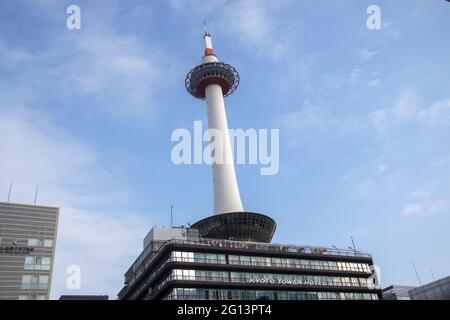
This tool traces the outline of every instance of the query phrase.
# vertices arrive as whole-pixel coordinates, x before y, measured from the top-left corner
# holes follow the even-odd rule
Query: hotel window
[[[194,260],[194,254],[191,252],[182,252],[182,261],[185,262],[193,262]]]
[[[48,289],[48,276],[40,275],[39,276],[35,275],[23,275],[22,279],[21,288],[22,289],[44,290]]]
[[[182,270],[183,278],[183,280],[195,280],[195,270]]]
[[[41,264],[44,265],[50,265],[51,263],[51,257],[42,257]]]
[[[229,264],[240,264],[240,257],[238,256],[233,255],[229,255]]]
[[[276,267],[280,267],[280,262],[281,262],[279,258],[271,258],[272,264],[272,266]]]
[[[36,257],[32,256],[29,256],[25,258],[25,264],[24,268],[27,269],[34,269],[34,265],[36,264]]]
[[[250,257],[245,256],[241,256],[241,259],[240,260],[242,265],[250,265],[251,261],[250,263]]]
[[[196,252],[195,254],[194,252],[194,262],[201,263],[205,263],[206,259],[206,255],[204,253],[200,253]]]
[[[215,254],[206,254],[206,262],[209,263],[213,263],[213,264],[217,263],[217,255]]]
[[[23,275],[22,278],[21,288],[24,289],[30,289],[33,280],[33,276],[29,275]],[[34,281],[37,282],[37,279]]]
[[[29,256],[25,258],[25,262],[24,269],[27,270],[50,270],[51,261],[51,257],[41,257]]]
[[[30,238],[32,239],[28,239],[28,246],[37,247],[44,247],[49,248],[53,247],[53,240],[51,239],[42,239]]]
[[[231,282],[242,282],[242,277],[241,273],[237,272],[231,272]]]
[[[208,280],[213,281],[220,281],[219,277],[219,273],[215,271],[212,271],[208,272]]]
[[[176,279],[178,280],[182,280],[183,272],[183,270],[178,269],[174,269],[172,272],[172,276]]]
[[[336,262],[332,261],[330,261],[329,264],[329,268],[333,270],[337,270],[338,268],[338,266]]]
[[[53,247],[53,240],[51,239],[45,239],[43,245],[45,247],[49,248]]]
[[[177,251],[173,251],[171,254],[172,258],[176,261],[181,257],[181,252]]]
[[[220,264],[226,264],[226,256],[223,254],[217,254],[217,263]]]
[[[37,239],[28,239],[28,246],[38,246],[39,244],[39,240]]]
[[[253,266],[258,266],[259,264],[258,257],[250,257],[250,264]]]

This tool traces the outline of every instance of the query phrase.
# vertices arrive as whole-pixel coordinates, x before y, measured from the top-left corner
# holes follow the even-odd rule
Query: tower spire
[[[206,20],[205,23],[205,32],[204,36],[205,50],[204,56],[214,56],[212,44],[212,41],[210,33],[207,31]]]

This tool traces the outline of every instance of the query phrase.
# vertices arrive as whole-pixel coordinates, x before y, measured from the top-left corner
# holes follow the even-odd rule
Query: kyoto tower
[[[214,206],[213,215],[196,223],[191,227],[199,229],[201,236],[205,237],[236,240],[270,242],[276,227],[275,221],[269,217],[261,214],[244,211],[235,172],[234,162],[224,101],[224,97],[233,93],[238,87],[240,78],[238,72],[233,66],[219,61],[213,51],[211,35],[206,31],[204,37],[205,48],[202,63],[191,70],[186,77],[185,84],[187,91],[196,98],[206,100],[209,132],[216,132],[220,135],[211,137],[211,142],[214,142],[214,148],[211,155],[212,163]],[[222,141],[218,142],[218,136]]]
[[[243,207],[240,195],[234,167],[233,155],[231,147],[224,101],[224,96],[229,95],[235,91],[239,84],[239,75],[235,68],[228,64],[219,61],[213,52],[211,37],[207,31],[204,36],[205,46],[205,51],[201,64],[190,71],[186,79],[186,87],[190,94],[197,98],[205,99],[206,103],[208,119],[208,126],[210,130],[218,130],[222,139],[222,155],[221,159],[213,159],[212,167],[214,196],[214,214],[243,211]],[[221,147],[220,143],[215,146]]]

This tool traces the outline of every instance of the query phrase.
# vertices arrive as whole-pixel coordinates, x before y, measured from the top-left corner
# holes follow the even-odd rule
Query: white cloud
[[[129,192],[114,182],[113,177],[98,162],[98,154],[88,146],[73,139],[63,130],[48,124],[48,120],[37,114],[24,111],[5,112],[5,106],[0,106],[0,150],[4,150],[0,159],[0,193],[6,196],[10,181],[14,181],[11,202],[32,203],[36,184],[40,184],[38,200],[38,204],[53,205],[61,208],[55,265],[52,288],[52,298],[58,298],[60,294],[101,293],[108,294],[114,298],[123,283],[123,275],[141,248],[141,240],[147,230],[147,226],[153,225],[139,214],[126,209],[130,202]],[[69,265],[80,265],[82,273],[82,287],[80,291],[71,291],[66,288],[65,283],[67,278],[66,269]],[[11,106],[8,110],[19,110]]]
[[[245,49],[250,51],[254,55],[268,55],[269,57],[277,59],[283,57],[290,51],[289,54],[295,54],[290,50],[292,46],[286,35],[288,33],[280,24],[281,19],[277,19],[278,9],[282,8],[283,1],[266,2],[255,0],[238,1],[228,2],[224,4],[219,11],[221,13],[219,26],[222,32],[229,34],[239,41]]]
[[[364,49],[366,48],[359,50],[357,53],[358,58],[363,61],[365,61],[369,60],[375,56],[380,52],[376,51],[371,51],[368,49]]]
[[[379,164],[376,169],[376,172],[379,174],[381,174],[385,172],[385,171],[390,167],[384,164]]]
[[[188,9],[192,9],[204,12],[212,12],[210,11],[215,10],[219,7],[222,6],[225,2],[225,0],[206,1],[202,0],[169,0],[168,2],[170,7],[174,10],[183,11],[183,12]]]
[[[359,67],[355,67],[348,75],[339,76],[328,74],[323,75],[322,77],[328,88],[336,89],[340,89],[344,87],[352,86],[353,85],[358,84],[359,80],[360,80],[362,71]]]
[[[352,118],[339,116],[325,107],[317,105],[306,99],[301,105],[300,109],[290,113],[282,114],[279,119],[280,126],[285,130],[291,146],[296,146],[300,140],[306,140],[311,138],[315,138],[324,134],[331,134],[333,135],[345,133],[361,129],[361,123],[359,123]]]
[[[450,99],[446,99],[432,104],[431,106],[420,111],[418,115],[418,118],[425,121],[429,124],[434,125],[439,125],[450,126]]]
[[[369,80],[371,81],[367,82],[367,87],[376,87],[381,85],[381,80],[379,79],[372,79],[374,80]]]
[[[107,117],[123,121],[146,119],[147,123],[158,115],[159,109],[154,100],[159,89],[174,79],[171,72],[178,67],[177,63],[169,62],[160,45],[154,45],[147,39],[140,39],[136,35],[117,32],[114,22],[116,11],[112,10],[105,14],[97,13],[100,18],[89,20],[89,31],[69,31],[64,28],[54,33],[48,45],[35,54],[26,48],[20,48],[0,40],[0,68],[7,68],[15,75],[7,80],[0,78],[0,83],[4,88],[2,95],[11,100],[18,99],[36,101],[44,101],[51,95],[51,101],[77,102],[82,100],[77,107],[87,113],[96,112],[96,116]],[[165,77],[161,76],[164,67]]]
[[[52,287],[52,297],[57,298],[62,294],[108,294],[113,300],[123,285],[123,276],[142,248],[142,238],[145,234],[148,225],[144,219],[132,213],[124,211],[118,213],[116,209],[111,208],[115,213],[96,210],[83,209],[67,206],[63,206],[60,213],[59,232],[56,255],[55,268]],[[77,290],[69,290],[66,286],[67,275],[66,270],[69,265],[76,265],[80,267],[81,273],[81,288]]]
[[[375,180],[369,177],[357,182],[352,182],[350,183],[349,194],[348,194],[350,198],[364,198],[370,195],[373,191],[377,189],[378,186]]]
[[[438,200],[428,204],[414,203],[406,204],[402,210],[402,214],[406,216],[428,216],[436,214],[449,214],[450,210],[449,204],[447,200]]]
[[[273,25],[273,21],[269,15],[264,4],[259,1],[253,0],[248,0],[244,1],[236,1],[231,6],[226,9],[225,15],[227,18],[222,22],[227,24],[224,28],[237,36],[237,37],[250,45],[260,44],[266,41],[267,38],[272,31]]]
[[[433,193],[429,190],[427,189],[418,189],[420,190],[413,191],[410,195],[416,198],[423,198],[428,197]]]
[[[423,205],[416,203],[412,203],[414,204],[406,204],[402,212],[403,215],[417,215],[422,214],[425,212],[425,208]]]
[[[34,59],[34,55],[30,53],[25,50],[18,48],[14,48],[7,46],[4,40],[0,39],[0,68],[8,68],[15,67],[17,64],[27,62]]]
[[[155,111],[156,106],[153,100],[154,91],[160,81],[160,66],[162,62],[156,57],[154,52],[149,52],[138,39],[132,36],[124,36],[100,33],[80,36],[74,43],[75,59],[66,63],[62,66],[58,66],[67,77],[63,79],[65,89],[72,95],[85,95],[96,102],[96,106],[106,113],[118,117],[140,116],[145,115],[147,120]]]
[[[373,125],[379,132],[384,132],[393,127],[404,124],[418,124],[422,125],[446,127],[450,126],[450,99],[445,99],[432,104],[428,106],[424,105],[417,96],[417,95],[412,92],[403,92],[391,107],[379,109],[371,113],[370,117]]]

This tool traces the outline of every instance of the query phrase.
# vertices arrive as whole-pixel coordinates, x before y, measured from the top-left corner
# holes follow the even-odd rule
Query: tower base
[[[230,213],[226,213],[214,215],[201,220],[192,225],[191,227],[198,230],[200,237],[207,238],[227,240],[244,241],[270,243],[276,228],[276,222],[271,218],[262,214],[250,212],[232,212]]]

